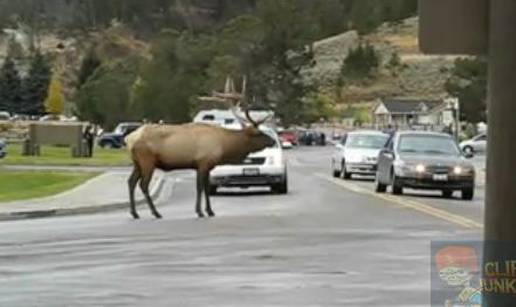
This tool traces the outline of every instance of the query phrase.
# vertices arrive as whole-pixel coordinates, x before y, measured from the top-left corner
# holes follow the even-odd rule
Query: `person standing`
[[[88,125],[85,130],[83,134],[83,138],[85,139],[87,146],[88,151],[87,154],[88,157],[92,157],[93,155],[93,151],[95,134],[91,125]]]

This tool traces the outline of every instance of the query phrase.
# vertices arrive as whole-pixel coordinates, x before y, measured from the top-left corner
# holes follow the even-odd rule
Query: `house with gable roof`
[[[373,120],[376,127],[383,128],[390,126],[399,128],[418,127],[423,127],[427,129],[441,129],[454,123],[453,111],[449,104],[442,100],[409,99],[395,98],[380,99],[373,109]]]

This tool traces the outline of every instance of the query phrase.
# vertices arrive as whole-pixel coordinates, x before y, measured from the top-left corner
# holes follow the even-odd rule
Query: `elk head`
[[[253,152],[263,150],[264,148],[274,146],[276,142],[276,140],[265,132],[259,129],[260,125],[267,121],[270,117],[270,115],[259,121],[254,121],[250,115],[248,108],[244,111],[246,120],[242,119],[234,110],[233,112],[244,128],[243,129],[244,134],[249,137],[250,141],[250,145]]]

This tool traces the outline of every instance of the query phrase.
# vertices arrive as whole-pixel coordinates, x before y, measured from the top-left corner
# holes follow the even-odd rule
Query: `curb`
[[[86,206],[74,208],[69,208],[47,209],[27,211],[10,212],[6,213],[0,213],[0,221],[11,221],[29,219],[34,219],[52,217],[90,214],[113,211],[125,208],[129,208],[131,202],[127,201],[128,202],[122,202],[109,204],[90,206]],[[151,197],[155,200],[159,197],[167,180],[163,174],[151,193]],[[145,199],[136,200],[136,205],[140,206],[146,203]]]

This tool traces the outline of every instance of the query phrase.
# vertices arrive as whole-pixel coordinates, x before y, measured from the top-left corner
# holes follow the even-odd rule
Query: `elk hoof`
[[[208,216],[211,217],[215,217],[215,213],[212,211],[207,211]]]
[[[153,215],[154,215],[156,219],[162,219],[162,217],[160,213],[156,212],[154,212]]]
[[[132,217],[135,219],[139,219],[140,218],[138,214],[139,213],[133,212],[131,212]]]
[[[197,212],[198,218],[204,218],[204,214],[201,212]]]

